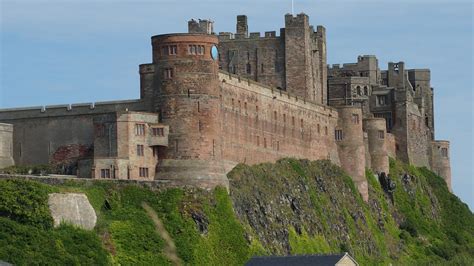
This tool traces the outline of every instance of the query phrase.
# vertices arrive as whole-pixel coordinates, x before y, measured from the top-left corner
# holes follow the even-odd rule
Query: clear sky
[[[284,26],[284,14],[291,12],[291,0],[210,0],[188,1],[155,0],[139,1],[103,0],[99,1],[81,0],[0,0],[0,63],[0,108],[102,101],[122,99],[134,99],[139,97],[139,85],[138,64],[151,62],[151,50],[150,37],[157,34],[186,31],[189,18],[209,18],[215,21],[215,31],[235,31],[235,17],[239,14],[248,14],[249,32],[277,30]],[[474,209],[473,156],[473,13],[474,6],[470,0],[344,0],[295,0],[294,9],[296,13],[304,12],[309,15],[311,24],[325,26],[327,31],[328,64],[354,62],[360,54],[373,54],[378,57],[380,68],[385,69],[388,62],[404,61],[407,68],[431,68],[432,85],[435,89],[435,122],[437,139],[447,139],[451,141],[451,162],[454,193]]]

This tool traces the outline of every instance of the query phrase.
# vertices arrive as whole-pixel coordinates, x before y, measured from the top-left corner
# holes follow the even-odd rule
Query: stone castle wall
[[[305,101],[280,90],[275,89],[222,72],[218,75],[221,82],[221,135],[223,136],[222,159],[251,164],[272,161],[285,157],[307,158],[312,160],[323,159],[330,159],[336,163],[340,163],[334,139],[334,129],[337,123],[338,114],[335,109],[325,106]]]
[[[13,125],[0,123],[0,169],[13,165],[14,165],[13,154]]]

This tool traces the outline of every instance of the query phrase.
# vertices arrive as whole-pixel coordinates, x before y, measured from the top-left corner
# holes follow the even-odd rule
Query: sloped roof
[[[282,256],[275,256],[257,257],[253,257],[244,265],[249,266],[294,266],[304,266],[308,265],[327,266],[333,266],[346,256],[347,256],[357,265],[358,265],[356,261],[346,253],[342,254],[320,255],[304,255]]]

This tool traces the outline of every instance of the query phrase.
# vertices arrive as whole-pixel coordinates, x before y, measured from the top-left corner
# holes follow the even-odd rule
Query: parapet
[[[291,14],[286,14],[285,17],[285,26],[286,28],[293,27],[300,27],[309,26],[309,17],[305,13],[301,13],[296,16],[296,17]]]
[[[188,33],[196,33],[213,34],[213,26],[214,22],[210,20],[206,19],[204,20],[200,19],[197,21],[193,19],[189,20],[191,21],[188,21]]]

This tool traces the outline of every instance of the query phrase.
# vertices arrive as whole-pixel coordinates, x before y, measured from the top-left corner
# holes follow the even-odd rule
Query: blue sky
[[[138,64],[151,62],[151,50],[150,37],[157,34],[175,32],[186,32],[189,18],[209,18],[215,21],[215,31],[235,31],[235,18],[239,13],[248,15],[250,31],[261,31],[277,30],[284,26],[284,14],[291,12],[291,0],[251,0],[149,1],[130,1],[110,0],[94,1],[64,0],[60,1],[24,0],[0,0],[0,108],[101,101],[139,98],[139,85]],[[313,25],[324,25],[327,30],[328,64],[354,62],[359,54],[376,54],[379,60],[380,68],[385,69],[388,61],[404,61],[407,68],[431,68],[432,84],[435,90],[436,139],[450,139],[454,193],[474,209],[473,156],[473,48],[473,4],[467,0],[419,0],[403,1],[375,0],[367,1],[353,0],[311,1],[295,0],[295,13],[305,12]]]

